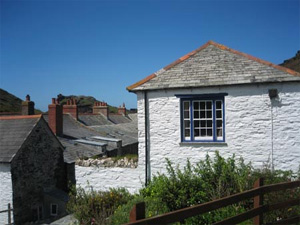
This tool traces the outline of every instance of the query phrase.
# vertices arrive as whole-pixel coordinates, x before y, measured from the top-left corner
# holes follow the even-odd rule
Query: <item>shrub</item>
[[[265,184],[272,184],[297,179],[297,176],[290,171],[271,170],[270,166],[266,166],[262,169],[253,169],[252,164],[247,164],[241,159],[236,159],[234,155],[226,159],[222,158],[217,151],[213,159],[207,155],[205,159],[192,166],[189,159],[183,169],[179,169],[178,165],[174,166],[170,160],[166,160],[167,174],[156,174],[148,186],[141,189],[139,194],[132,195],[124,189],[111,189],[106,192],[96,192],[91,189],[87,192],[80,188],[71,192],[68,208],[82,224],[121,224],[129,222],[129,215],[132,208],[138,202],[146,202],[146,218],[151,217],[175,210],[210,201],[247,190],[252,188],[255,180],[261,177],[265,177]],[[253,207],[253,200],[249,199],[236,204],[232,205],[191,218],[185,220],[183,224],[211,224],[246,211]],[[298,189],[272,193],[264,195],[264,203],[271,204],[276,202],[284,201],[291,198],[300,197],[300,190]],[[300,214],[300,205],[283,210],[278,210],[264,214],[264,222],[271,223],[280,218],[290,217],[296,214]],[[241,224],[252,224],[251,219]],[[298,174],[298,180],[300,177],[300,168]]]
[[[108,190],[110,191],[95,191],[91,188],[89,191],[85,191],[82,187],[77,188],[73,187],[70,193],[70,199],[67,205],[68,212],[73,213],[75,218],[79,221],[80,224],[109,224],[109,218],[114,212],[117,207],[128,202],[128,201],[134,197],[124,188],[113,189]]]

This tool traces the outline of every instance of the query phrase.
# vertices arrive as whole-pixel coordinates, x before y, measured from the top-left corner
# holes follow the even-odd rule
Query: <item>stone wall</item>
[[[149,104],[150,136],[150,145],[151,173],[161,172],[165,172],[165,158],[169,158],[173,162],[181,165],[185,165],[188,158],[194,163],[204,158],[206,154],[213,155],[218,150],[222,156],[227,157],[234,154],[238,157],[243,157],[247,163],[251,161],[255,167],[261,167],[266,163],[271,163],[272,159],[272,142],[273,144],[273,157],[275,169],[289,169],[297,171],[300,163],[300,84],[295,82],[293,83],[265,84],[245,85],[221,87],[210,88],[152,91],[148,92]],[[175,94],[206,94],[209,93],[229,93],[225,98],[225,145],[200,143],[195,144],[181,143],[180,134],[180,99],[175,96]],[[144,93],[138,92],[138,109],[139,165],[144,167],[145,150],[144,113]],[[278,88],[279,98],[271,101],[268,95],[268,89]]]
[[[8,208],[8,203],[10,203],[12,208],[12,188],[11,173],[10,171],[11,167],[9,163],[0,163],[0,207],[0,211],[9,209]],[[0,213],[0,224],[7,224],[8,222],[8,213],[6,212],[4,213]]]
[[[67,181],[65,177],[66,175],[64,170],[63,149],[55,137],[50,131],[45,121],[41,119],[29,136],[19,151],[14,158],[11,165],[13,192],[13,202],[15,225],[23,224],[27,221],[32,221],[36,217],[34,211],[37,207],[42,206],[43,202],[44,189],[56,188],[61,189],[66,189]]]

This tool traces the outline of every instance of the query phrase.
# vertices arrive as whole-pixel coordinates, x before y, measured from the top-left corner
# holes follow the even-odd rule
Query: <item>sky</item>
[[[136,108],[137,104],[136,94],[127,92],[126,87],[157,71],[167,65],[211,40],[234,49],[277,64],[281,63],[286,59],[293,57],[300,48],[300,0],[154,0],[114,0],[108,1],[96,0],[0,0],[0,87],[22,99],[29,93],[37,108],[46,111],[51,99],[59,94],[68,95],[81,95],[92,96],[111,105],[118,106],[124,102],[127,108]]]

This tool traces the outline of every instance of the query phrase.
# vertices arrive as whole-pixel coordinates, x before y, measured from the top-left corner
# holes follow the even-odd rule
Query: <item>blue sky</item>
[[[211,40],[276,64],[282,63],[284,59],[292,58],[300,48],[300,0],[233,0],[204,1],[154,0],[150,1],[142,0],[137,1],[119,0],[108,1],[86,0],[0,0],[1,27],[0,70],[0,87],[23,99],[28,93],[36,104],[36,108],[46,111],[51,99],[59,94],[68,95],[72,94],[94,96],[97,100],[105,100],[109,104],[117,106],[125,102],[128,108],[136,108],[136,95],[126,91],[126,87],[149,75],[191,51]]]

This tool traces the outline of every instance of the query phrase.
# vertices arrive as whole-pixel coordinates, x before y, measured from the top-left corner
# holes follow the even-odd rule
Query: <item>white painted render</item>
[[[143,169],[140,165],[139,167],[134,169],[132,168],[123,168],[115,167],[111,168],[97,167],[89,167],[75,166],[76,182],[77,187],[81,187],[88,191],[91,187],[95,190],[109,190],[109,188],[114,188],[123,187],[127,188],[128,192],[135,193],[140,189],[144,183]]]
[[[7,210],[8,208],[8,203],[10,203],[12,208],[12,186],[11,173],[11,169],[10,164],[6,163],[0,163],[0,211]],[[8,222],[8,213],[6,212],[4,213],[0,213],[0,224],[7,224]],[[13,216],[11,213],[11,217],[13,221]]]
[[[297,171],[300,164],[300,82],[295,83],[262,84],[227,86],[211,88],[186,89],[150,91],[148,93],[149,104],[151,173],[165,172],[165,158],[169,158],[173,162],[182,166],[186,164],[188,158],[193,164],[204,158],[206,154],[213,155],[218,150],[223,157],[228,157],[234,154],[238,157],[242,156],[247,163],[251,161],[253,166],[260,167],[267,163],[271,163],[272,159],[272,141],[273,143],[273,157],[275,169],[280,169]],[[225,98],[225,145],[213,144],[182,144],[180,136],[180,99],[174,96],[178,94],[207,94],[210,93],[229,93]],[[138,110],[139,164],[144,169],[145,147],[144,92],[138,92]],[[274,89],[278,89],[279,94],[279,98],[271,101],[268,94],[268,89]],[[271,114],[273,117],[273,133],[272,130],[272,120]]]
[[[273,157],[275,169],[280,169],[297,171],[300,164],[300,83],[287,83],[263,85],[245,85],[210,88],[154,91],[148,92],[149,104],[151,173],[166,172],[165,168],[166,164],[165,158],[169,158],[173,163],[184,166],[188,158],[193,164],[204,158],[208,152],[212,157],[217,150],[224,157],[228,157],[234,154],[238,157],[243,157],[246,162],[251,162],[257,168],[271,162],[272,156],[272,132],[271,105],[273,118]],[[225,145],[213,144],[182,144],[180,137],[180,99],[174,95],[181,94],[206,94],[209,93],[229,93],[225,98]],[[87,190],[90,184],[94,190],[107,190],[112,187],[125,187],[131,192],[137,192],[145,182],[145,131],[144,108],[144,93],[138,92],[138,127],[139,149],[139,164],[136,169],[126,168],[104,168],[76,166],[76,174],[77,186],[81,186]],[[271,101],[268,95],[268,89],[278,88],[279,98]]]

